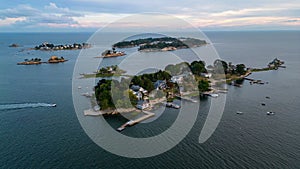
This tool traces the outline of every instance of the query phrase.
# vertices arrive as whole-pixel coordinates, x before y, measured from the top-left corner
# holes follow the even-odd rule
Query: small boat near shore
[[[210,97],[217,98],[219,95],[215,93],[213,93],[209,94]]]
[[[166,107],[177,109],[181,108],[180,107],[179,105],[169,102],[167,102],[166,105]]]
[[[267,114],[268,115],[275,115],[275,112],[268,111]]]
[[[235,113],[241,115],[244,114],[243,112],[239,111],[238,111]]]

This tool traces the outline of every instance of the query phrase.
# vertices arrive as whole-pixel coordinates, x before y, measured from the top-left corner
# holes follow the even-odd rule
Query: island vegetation
[[[45,42],[40,45],[34,47],[33,49],[38,50],[47,50],[45,51],[50,50],[72,50],[83,49],[90,48],[91,46],[90,44],[86,43],[76,43],[72,44],[58,45],[53,44],[51,43]]]
[[[277,58],[274,59],[274,60],[269,63],[267,67],[263,68],[252,68],[251,71],[254,72],[266,71],[271,70],[276,70],[281,67],[281,68],[285,68],[284,64],[283,66],[284,62],[285,61],[282,61]]]
[[[168,65],[164,70],[160,70],[154,73],[143,74],[141,75],[133,76],[131,80],[127,78],[122,78],[120,82],[116,80],[108,80],[102,79],[95,87],[95,94],[96,98],[101,110],[112,109],[112,111],[116,107],[128,108],[133,106],[139,109],[144,109],[151,108],[152,104],[158,103],[164,100],[168,102],[172,102],[176,97],[181,96],[182,92],[190,93],[199,89],[201,92],[210,91],[210,87],[209,82],[205,77],[200,78],[202,72],[206,72],[205,65],[204,61],[195,61],[190,64],[186,63],[186,62],[174,65]],[[188,69],[189,69],[198,76],[198,84],[192,84],[193,80],[193,74],[188,73]],[[130,99],[130,104],[128,105],[127,101],[126,97]],[[177,74],[175,76],[171,76],[171,74],[175,73]],[[114,90],[116,86],[118,90]],[[111,86],[113,86],[113,91],[111,87]],[[112,97],[114,97],[114,103]]]
[[[178,38],[166,37],[162,37],[160,38],[148,38],[126,41],[119,42],[113,45],[113,47],[120,48],[126,48],[137,47],[138,45],[138,50],[141,51],[169,51],[179,49],[194,47],[202,46],[207,44],[208,43],[204,40],[197,39],[193,38]]]
[[[121,69],[116,65],[112,65],[112,66],[103,67],[99,69],[94,73],[88,74],[80,74],[83,75],[83,78],[88,78],[103,77],[120,76],[124,74],[125,73],[127,72]]]

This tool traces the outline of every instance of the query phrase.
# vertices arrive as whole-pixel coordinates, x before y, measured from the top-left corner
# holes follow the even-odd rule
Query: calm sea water
[[[221,122],[212,137],[206,143],[198,144],[198,138],[209,108],[210,99],[202,101],[196,124],[188,135],[182,142],[166,153],[153,157],[142,159],[131,159],[118,156],[105,151],[90,140],[81,127],[75,113],[72,100],[72,74],[79,51],[58,51],[54,52],[34,51],[21,51],[27,48],[32,47],[45,41],[62,44],[77,42],[85,42],[91,34],[87,33],[0,33],[0,163],[0,168],[141,168],[299,168],[300,150],[300,116],[299,112],[300,94],[299,84],[300,80],[300,31],[263,31],[261,32],[207,32],[207,36],[211,39],[222,59],[236,63],[244,63],[248,66],[255,67],[262,67],[275,57],[285,61],[287,68],[268,72],[254,73],[251,77],[268,81],[269,85],[249,85],[246,81],[242,88],[229,87],[225,110]],[[176,111],[168,110],[152,123],[139,124],[123,132],[128,135],[145,136],[161,132],[176,119]],[[19,66],[15,63],[28,59],[38,57],[46,60],[52,55],[63,56],[70,61],[61,64],[47,65]],[[114,126],[121,124],[119,118],[108,118],[107,120]],[[118,58],[106,60],[106,64],[118,63]],[[23,46],[19,48],[8,48],[14,42]],[[276,111],[276,116],[267,116],[266,111]],[[57,103],[57,108],[50,107],[43,103]],[[19,104],[15,109],[9,108],[12,104]],[[244,115],[237,115],[235,111],[243,111]],[[268,106],[261,106],[261,102],[265,102]],[[266,95],[272,99],[265,99]]]

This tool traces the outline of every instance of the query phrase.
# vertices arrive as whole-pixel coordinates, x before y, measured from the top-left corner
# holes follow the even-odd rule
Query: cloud
[[[51,4],[45,6],[44,9],[40,10],[41,9],[34,8],[29,5],[18,5],[17,7],[0,10],[0,19],[2,19],[2,23],[8,23],[4,25],[15,24],[26,26],[43,25],[51,24],[52,25],[59,24],[63,24],[67,26],[70,25],[78,24],[78,22],[74,20],[74,17],[79,17],[83,16],[83,15],[77,12],[72,11],[67,8],[60,8],[54,3],[49,3]]]
[[[21,21],[24,21],[26,19],[24,17],[20,17],[18,18],[10,18],[0,19],[0,26],[8,26],[12,24],[14,24]]]
[[[124,17],[134,14],[149,12],[158,12],[169,14],[185,20],[189,22],[194,26],[204,29],[214,27],[224,28],[225,27],[239,27],[243,28],[247,26],[252,26],[268,28],[276,26],[280,27],[282,26],[294,28],[299,25],[300,7],[300,2],[291,0],[284,2],[280,0],[259,0],[245,1],[229,0],[225,1],[221,0],[210,1],[202,0],[188,0],[184,1],[164,0],[165,1],[157,0],[146,1],[134,0],[70,0],[67,4],[60,1],[54,0],[45,5],[41,5],[35,1],[29,0],[33,5],[25,4],[17,5],[14,7],[4,9],[0,9],[0,28],[10,26],[20,27],[24,28],[28,27],[32,28],[37,27],[46,29],[51,27],[56,28],[98,28],[106,25]],[[132,27],[137,24],[122,23],[119,27]]]
[[[41,12],[39,10],[35,9],[28,5],[19,5],[15,8],[10,8],[2,10],[0,10],[0,17],[1,19],[8,18],[15,18],[24,17],[28,17],[36,15]]]
[[[63,16],[75,17],[84,16],[81,13],[77,12],[75,12],[68,9],[70,8],[60,8],[54,3],[49,3],[49,5],[47,5],[43,8],[45,8],[46,12],[50,13],[61,14]]]

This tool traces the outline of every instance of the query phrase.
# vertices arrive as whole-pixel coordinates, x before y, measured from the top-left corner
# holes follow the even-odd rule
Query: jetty
[[[123,130],[128,126],[132,126],[145,120],[154,116],[155,116],[155,114],[151,112],[145,111],[143,111],[144,115],[144,116],[141,117],[134,120],[131,120],[127,122],[118,128],[117,129],[118,131],[122,131]]]

